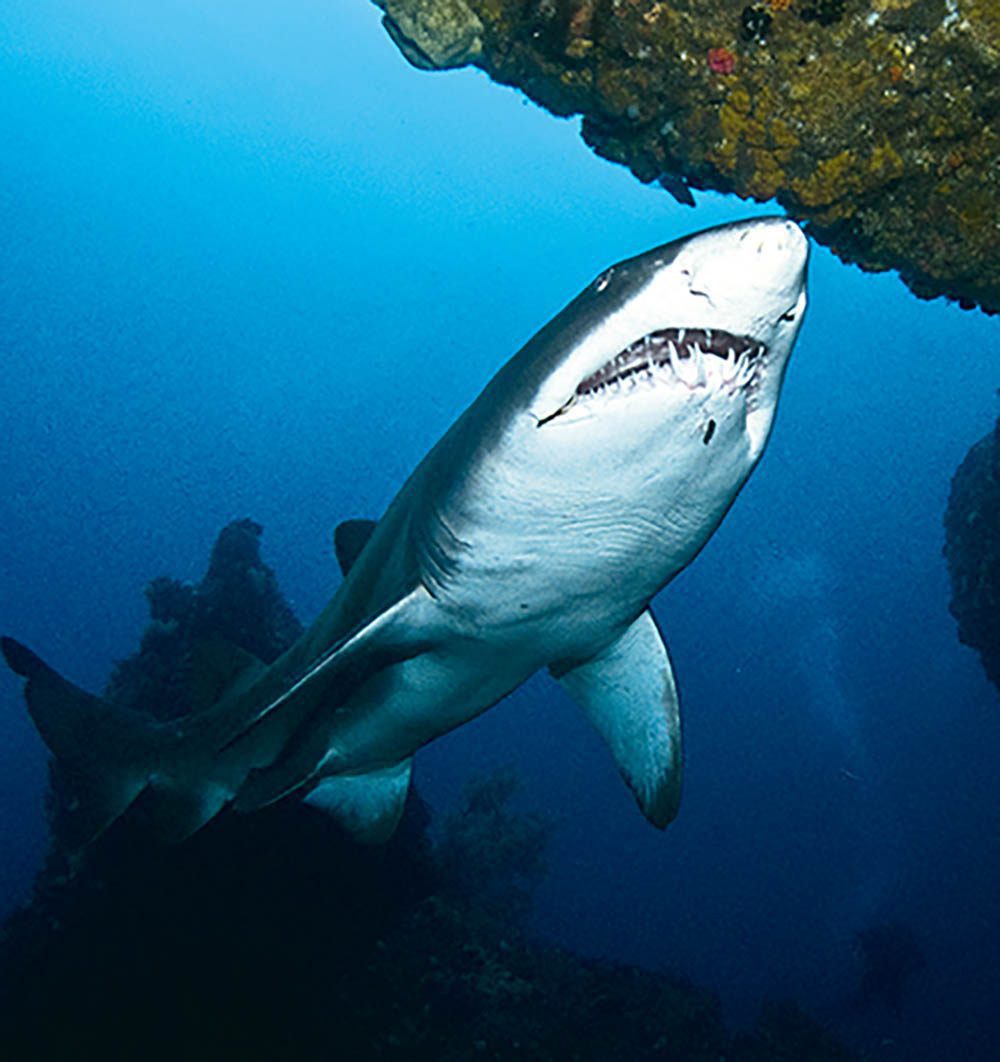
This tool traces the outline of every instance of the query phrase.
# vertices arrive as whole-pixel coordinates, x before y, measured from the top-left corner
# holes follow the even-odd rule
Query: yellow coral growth
[[[792,182],[792,189],[803,205],[810,207],[828,207],[823,216],[826,222],[853,215],[857,210],[864,195],[902,174],[904,169],[902,158],[887,140],[873,149],[868,159],[861,159],[854,150],[848,149],[821,161],[807,178]]]
[[[709,154],[712,162],[724,171],[742,173],[748,195],[760,199],[772,198],[787,182],[785,169],[800,144],[800,137],[786,120],[771,116],[777,112],[771,92],[765,87],[752,97],[746,86],[736,86],[719,109],[719,123],[722,136]]]
[[[847,149],[830,158],[821,161],[810,176],[802,180],[793,182],[793,189],[801,203],[809,207],[824,206],[841,199],[850,194],[851,177],[857,166],[857,156],[853,150]]]
[[[750,154],[750,162],[754,170],[747,181],[746,191],[749,195],[758,200],[766,200],[774,197],[783,186],[785,182],[785,173],[774,154],[763,150],[753,150]]]

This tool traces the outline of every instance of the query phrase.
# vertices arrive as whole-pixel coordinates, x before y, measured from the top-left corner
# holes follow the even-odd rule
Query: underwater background
[[[606,265],[701,227],[776,209],[703,193],[693,210],[588,153],[575,130],[472,71],[422,75],[405,64],[364,0],[138,5],[110,0],[97,10],[59,0],[6,0],[0,42],[0,232],[1,483],[0,501],[0,629],[26,641],[74,681],[99,691],[113,663],[130,653],[147,618],[142,586],[159,574],[198,580],[218,529],[246,515],[264,526],[263,552],[300,619],[313,619],[338,583],[330,534],[341,519],[378,516],[410,470],[507,357]],[[455,809],[469,780],[512,764],[524,779],[517,801],[554,822],[530,930],[575,952],[678,973],[719,994],[732,1024],[750,1024],[765,999],[790,998],[873,1057],[932,1060],[996,1058],[1000,938],[999,698],[949,616],[942,520],[953,471],[999,413],[998,320],[942,302],[918,302],[893,275],[866,275],[813,246],[809,307],[766,458],[703,553],[655,602],[678,677],[685,713],[686,787],[680,818],[662,835],[645,824],[598,737],[549,679],[537,677],[496,709],[418,755],[416,785],[436,814]],[[18,681],[4,670],[0,678],[0,915],[25,903],[47,847],[45,751],[24,710]],[[858,933],[904,925],[923,956],[897,1005],[857,1005],[864,964]]]

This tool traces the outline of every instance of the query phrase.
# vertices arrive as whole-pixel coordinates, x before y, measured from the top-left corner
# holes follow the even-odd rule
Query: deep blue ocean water
[[[697,228],[775,208],[702,193],[693,211],[588,152],[574,122],[558,121],[478,73],[418,74],[395,51],[366,0],[141,5],[110,0],[97,9],[61,0],[6,0],[0,44],[0,232],[0,447],[0,627],[32,645],[78,683],[98,690],[113,661],[131,652],[146,616],[141,587],[159,573],[197,579],[219,526],[247,514],[265,525],[264,551],[301,618],[313,618],[337,584],[330,531],[341,518],[378,515],[412,467],[501,364],[605,265]],[[899,1059],[995,1059],[1000,867],[1000,700],[950,619],[941,520],[953,469],[998,415],[998,320],[915,299],[893,275],[866,275],[814,247],[810,303],[767,456],[703,555],[655,602],[680,682],[686,722],[686,792],[680,819],[663,835],[645,825],[598,738],[550,681],[538,677],[498,708],[418,756],[417,783],[435,808],[448,809],[468,779],[488,766],[514,763],[527,778],[522,800],[560,820],[534,927],[579,950],[677,970],[720,992],[734,1021],[750,1020],[764,997],[790,995],[865,1045],[894,1041]],[[0,672],[0,912],[24,900],[46,844],[43,796],[45,752],[24,712],[17,681]],[[910,923],[928,957],[899,1014],[852,1016],[842,1004],[860,976],[853,934],[886,920]]]

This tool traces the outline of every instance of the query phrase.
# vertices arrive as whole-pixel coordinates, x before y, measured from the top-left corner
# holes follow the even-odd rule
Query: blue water
[[[573,122],[558,121],[474,71],[421,75],[400,59],[366,0],[232,3],[6,0],[0,42],[1,392],[0,623],[85,686],[100,688],[113,661],[131,652],[146,616],[141,588],[155,574],[200,577],[214,533],[227,520],[249,514],[265,526],[265,552],[300,617],[312,618],[337,584],[330,531],[341,518],[378,515],[411,468],[504,360],[605,265],[691,230],[774,208],[701,193],[693,211],[588,153]],[[502,706],[419,756],[417,782],[434,807],[445,810],[481,766],[514,762],[526,775],[525,801],[560,820],[535,929],[583,951],[678,970],[721,993],[734,1021],[750,1020],[763,997],[790,995],[865,1045],[893,1040],[902,1059],[993,1059],[1000,945],[998,761],[1000,701],[948,616],[941,520],[953,469],[998,414],[998,320],[915,299],[893,275],[867,275],[814,248],[810,304],[767,458],[702,556],[656,602],[682,688],[688,777],[681,818],[663,835],[646,826],[597,738],[551,683],[537,678]],[[46,844],[42,804],[45,754],[22,708],[18,683],[2,672],[0,697],[0,912],[24,900]],[[859,978],[854,931],[891,919],[911,923],[928,957],[899,1015],[851,1016],[841,1004]]]

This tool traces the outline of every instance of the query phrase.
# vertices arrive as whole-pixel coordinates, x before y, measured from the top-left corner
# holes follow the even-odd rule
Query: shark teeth
[[[753,381],[767,351],[765,345],[747,336],[736,336],[717,329],[660,329],[635,341],[579,384],[575,390],[578,397],[622,390],[622,383],[629,382],[629,392],[639,381],[654,382],[665,372],[692,391],[723,386],[732,393],[748,387]]]

